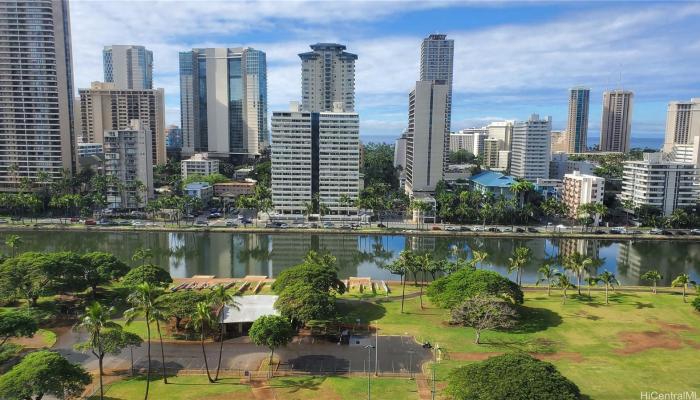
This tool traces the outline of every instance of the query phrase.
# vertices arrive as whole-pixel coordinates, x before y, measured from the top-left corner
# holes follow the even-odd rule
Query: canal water
[[[308,250],[327,251],[336,257],[341,278],[356,276],[378,279],[398,279],[383,268],[394,260],[402,250],[409,249],[430,253],[437,258],[471,257],[471,251],[475,249],[488,252],[488,257],[482,266],[507,275],[507,262],[515,247],[526,246],[533,250],[533,260],[525,269],[523,282],[534,283],[537,279],[537,269],[547,258],[576,251],[601,260],[598,272],[607,270],[615,273],[623,285],[645,285],[640,276],[648,270],[657,269],[665,277],[660,284],[667,285],[680,273],[689,273],[696,282],[700,277],[700,242],[657,240],[626,240],[486,238],[477,237],[379,235],[331,234],[304,234],[298,233],[278,234],[190,232],[116,232],[23,231],[0,233],[0,238],[13,233],[20,235],[23,240],[19,251],[52,251],[69,250],[78,252],[101,251],[112,253],[132,265],[131,256],[140,247],[151,248],[154,254],[154,263],[168,270],[173,277],[188,277],[199,274],[220,277],[242,277],[248,275],[265,275],[274,278],[284,269],[299,263]],[[0,251],[8,254],[10,250],[0,245]]]

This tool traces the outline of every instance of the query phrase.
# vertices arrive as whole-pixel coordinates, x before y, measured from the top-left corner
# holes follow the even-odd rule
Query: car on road
[[[498,228],[494,227],[492,227],[487,229],[488,232],[499,233],[501,232]]]
[[[93,219],[88,219],[86,220],[85,220],[84,224],[87,225],[97,225],[97,222]]]
[[[663,231],[662,230],[657,228],[654,228],[649,231],[650,234],[657,235],[662,234]]]
[[[686,231],[678,230],[674,232],[676,235],[683,236],[687,235]]]
[[[526,231],[525,229],[518,227],[520,228],[516,228],[516,232],[519,233],[525,233]]]
[[[594,233],[595,234],[601,235],[599,234],[603,234],[607,233],[603,230],[599,229],[597,230],[595,230]]]
[[[227,220],[225,223],[226,226],[229,227],[237,227],[235,220]]]
[[[5,224],[9,222],[5,219],[0,219],[0,224]]]
[[[506,227],[501,229],[501,232],[507,232],[505,233],[513,232],[512,228],[508,227]]]
[[[328,228],[333,228],[334,226],[334,224],[330,222],[324,222],[323,224],[323,228],[330,229]]]
[[[449,225],[451,226],[446,226],[445,229],[447,231],[459,231],[460,229],[460,228],[456,226],[453,226]]]
[[[140,227],[146,225],[141,221],[133,221],[132,220],[131,225],[135,227]]]
[[[469,232],[473,229],[468,228],[470,227],[465,226],[461,226],[459,230],[463,232]]]
[[[612,234],[626,234],[627,232],[625,228],[623,227],[614,227],[616,228],[611,228],[609,232]]]
[[[104,219],[97,220],[97,225],[109,226],[117,224],[111,220],[102,218]]]
[[[441,231],[442,229],[441,227],[437,226],[433,226],[431,229],[431,230],[436,231]]]
[[[206,226],[208,225],[208,221],[204,220],[200,220],[202,219],[195,221],[195,225]]]
[[[558,226],[557,224],[555,228],[560,231],[565,230],[568,228],[568,227],[562,224],[559,224]]]
[[[376,227],[381,228],[386,228],[386,225],[382,223],[380,223],[376,225],[378,226]]]
[[[700,235],[700,229],[691,229],[690,232],[691,235]]]
[[[71,223],[76,223],[80,222],[80,221],[79,217],[71,217],[70,220]]]
[[[672,236],[673,234],[674,233],[668,230],[662,230],[661,234],[668,236]]]
[[[526,230],[530,233],[539,233],[539,230],[538,229],[533,227],[530,227]]]

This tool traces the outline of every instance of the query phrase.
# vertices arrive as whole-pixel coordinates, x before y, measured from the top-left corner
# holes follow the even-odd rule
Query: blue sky
[[[567,88],[581,84],[591,88],[589,136],[598,136],[603,89],[621,86],[634,91],[633,137],[659,137],[663,135],[667,102],[700,96],[700,2],[626,2],[444,1],[243,1],[222,2],[200,1],[71,1],[71,11],[76,87],[87,87],[91,81],[103,79],[101,48],[111,44],[141,44],[153,50],[155,86],[166,88],[166,121],[179,124],[179,97],[178,52],[195,47],[251,46],[267,52],[269,111],[286,109],[289,101],[300,98],[300,64],[297,54],[308,50],[310,43],[333,41],[347,45],[349,51],[357,54],[356,103],[361,119],[361,135],[366,139],[392,140],[402,132],[407,122],[407,95],[417,79],[420,43],[427,34],[440,32],[455,40],[453,129],[483,125],[497,119],[525,119],[532,113],[553,116],[554,129],[562,129],[566,122]]]

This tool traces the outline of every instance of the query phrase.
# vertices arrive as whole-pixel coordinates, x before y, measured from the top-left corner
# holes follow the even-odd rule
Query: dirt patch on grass
[[[656,348],[675,350],[682,348],[684,344],[682,339],[676,332],[648,331],[642,332],[621,332],[618,336],[620,340],[623,344],[623,348],[615,350],[616,354],[628,355]]]
[[[680,324],[668,323],[661,321],[652,321],[664,330],[675,332],[693,332],[697,331],[697,329],[685,324]]]
[[[541,360],[547,361],[568,360],[576,362],[581,362],[585,359],[580,353],[572,352],[557,352],[553,353],[527,353],[534,357]],[[450,359],[458,361],[482,361],[494,356],[504,354],[499,352],[487,352],[483,353],[450,353]]]

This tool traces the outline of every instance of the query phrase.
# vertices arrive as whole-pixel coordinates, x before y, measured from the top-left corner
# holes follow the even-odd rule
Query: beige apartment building
[[[663,149],[664,153],[672,153],[674,145],[692,145],[694,137],[700,137],[700,98],[694,98],[687,102],[680,102],[676,101],[668,103],[664,145]]]
[[[81,130],[80,135],[85,143],[103,143],[104,131],[128,129],[132,120],[139,120],[149,128],[154,163],[158,165],[165,164],[167,160],[165,144],[164,99],[164,92],[162,88],[156,89],[117,89],[114,83],[93,82],[90,89],[79,89]]]
[[[582,174],[578,171],[574,171],[573,173],[564,175],[562,194],[562,201],[568,206],[568,216],[571,218],[577,218],[579,215],[579,207],[584,204],[593,203],[602,203],[604,194],[605,179],[597,176],[592,175]],[[596,226],[600,221],[600,216],[596,216],[594,223]]]
[[[499,140],[495,138],[488,138],[484,140],[483,165],[490,169],[494,169],[499,167],[499,153],[500,149]]]
[[[551,154],[560,153],[569,153],[569,137],[567,131],[551,131]]]
[[[605,91],[603,95],[603,100],[601,126],[600,151],[617,152],[627,153],[630,149],[631,131],[631,123],[633,107],[633,92],[620,89],[618,90]]]
[[[353,112],[355,104],[355,62],[358,58],[356,54],[346,52],[346,46],[334,43],[317,43],[310,46],[312,51],[299,54],[302,64],[302,110],[313,112],[333,111],[335,103],[342,103],[342,112]]]

